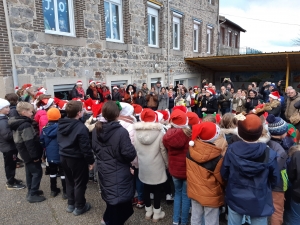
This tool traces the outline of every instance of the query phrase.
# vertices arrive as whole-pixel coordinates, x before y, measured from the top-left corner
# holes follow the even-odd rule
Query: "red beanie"
[[[189,112],[188,111],[187,107],[183,106],[175,106],[173,109],[173,111],[178,109],[185,113]]]
[[[143,110],[140,116],[140,120],[144,122],[156,122],[157,115],[156,114],[153,110],[147,108]]]
[[[203,122],[203,123],[195,125],[192,128],[192,136],[191,140],[189,144],[190,146],[194,146],[194,140],[198,138],[203,141],[213,143],[218,137],[220,133],[220,129],[219,126],[212,122]]]
[[[188,120],[189,122],[187,115],[187,114],[180,110],[174,110],[171,114],[170,119],[170,121],[169,119],[171,125],[172,125],[176,128],[184,128],[188,126]]]
[[[188,125],[192,126],[200,123],[200,122],[199,118],[197,114],[193,112],[187,112],[188,121],[189,119]]]

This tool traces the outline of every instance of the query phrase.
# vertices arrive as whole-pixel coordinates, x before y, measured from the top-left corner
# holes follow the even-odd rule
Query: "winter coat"
[[[132,93],[132,95],[130,95],[130,94],[126,92],[124,98],[124,102],[131,104],[135,104],[135,101],[137,97],[137,94],[136,93]]]
[[[218,104],[217,100],[215,96],[213,96],[208,99],[206,97],[202,98],[200,110],[202,116],[202,112],[205,112],[207,114],[212,114],[216,112],[217,114],[218,110]],[[201,111],[203,109],[201,108],[207,108],[207,111]]]
[[[86,91],[86,96],[89,96],[91,99],[96,100],[99,98],[97,97],[95,97],[93,91],[89,86]],[[98,95],[98,90],[97,93]]]
[[[122,100],[122,98],[119,92],[117,92],[113,91],[112,94],[112,99],[113,101],[117,101],[121,102]]]
[[[236,104],[236,108],[235,110],[237,113],[246,112],[245,103],[246,105],[246,98],[236,97],[237,98],[233,98],[233,104]]]
[[[272,138],[271,139],[267,144],[271,149],[275,151],[277,155],[277,159],[278,167],[279,171],[285,170],[286,169],[288,156],[284,149],[283,148],[279,143],[282,141],[280,140],[276,140]],[[283,180],[281,175],[280,177],[280,181],[273,190],[274,191],[279,192],[283,192]]]
[[[146,96],[147,106],[149,108],[156,108],[158,104],[158,97],[157,95],[153,95],[149,94]]]
[[[168,167],[168,159],[167,152],[162,142],[163,134],[163,125],[158,123],[144,122],[139,122],[134,124],[134,129],[136,130],[135,141],[134,141],[137,154],[139,162],[139,178],[143,183],[151,185],[162,184],[167,180],[166,170]]]
[[[16,106],[10,106],[10,111],[8,115],[9,118],[17,116],[19,116],[19,114],[16,109]]]
[[[148,95],[149,91],[149,90],[147,87],[146,89],[142,88],[140,90],[142,93],[142,95],[145,99],[146,95]]]
[[[230,108],[230,103],[231,105],[230,99],[232,98],[232,94],[228,91],[226,91],[225,94],[221,93],[219,97],[218,102],[220,106],[222,109],[229,108]]]
[[[76,98],[84,98],[85,96],[81,94],[78,93],[80,92],[78,92],[76,87],[74,87],[71,92],[71,99]]]
[[[186,179],[186,155],[188,151],[189,147],[189,145],[190,137],[187,136],[183,130],[184,129],[176,128],[170,128],[166,133],[163,138],[163,144],[167,150],[168,154],[169,164],[168,162],[169,167],[169,171],[172,176],[178,179]]]
[[[232,138],[239,133],[237,133],[237,128],[228,128],[230,129],[221,128],[221,135],[224,135],[226,140],[228,144],[231,144],[232,142]]]
[[[288,175],[289,180],[292,185],[291,190],[291,196],[294,202],[300,203],[300,151],[297,151],[293,153],[291,157],[290,162],[287,169]]]
[[[248,215],[252,217],[260,217],[271,216],[274,212],[272,196],[272,189],[278,184],[280,177],[279,171],[276,159],[276,152],[267,147],[266,143],[247,143],[242,141],[238,141],[229,146],[225,155],[223,164],[221,170],[221,174],[223,178],[227,183],[225,194],[226,202],[230,208],[239,214],[244,215]]]
[[[130,140],[128,131],[119,124],[119,122],[114,121],[112,122],[102,124],[102,130],[98,135],[96,129],[93,130],[92,135],[92,145],[97,159],[96,163],[100,181],[101,193],[103,199],[107,204],[114,205],[130,201],[134,195],[134,182],[133,180],[134,176],[130,172],[130,162],[133,161],[136,156],[136,151]]]
[[[34,119],[38,124],[39,130],[39,134],[41,134],[43,128],[47,125],[48,121],[47,113],[46,110],[38,110],[34,117]]]
[[[157,85],[154,85],[155,94],[158,95],[162,92],[161,91],[162,87],[157,87]]]
[[[109,90],[105,90],[107,91],[102,91],[103,101],[103,102],[107,102],[107,101],[111,100],[111,94]]]
[[[174,107],[175,103],[175,94],[173,93],[172,97],[169,97],[169,109],[172,109]]]
[[[13,138],[17,149],[24,162],[27,163],[31,162],[35,160],[41,159],[43,153],[43,149],[40,143],[39,138],[34,129],[32,125],[33,121],[29,118],[24,116],[16,116],[18,117],[13,117],[9,119],[8,123],[10,127],[13,132]]]
[[[159,94],[158,99],[158,110],[162,110],[169,109],[169,100],[168,93],[164,93],[166,94]]]
[[[120,116],[118,119],[119,122],[122,126],[123,127],[128,131],[130,139],[132,144],[134,144],[135,131],[133,125],[136,121],[134,117],[126,116]]]
[[[217,147],[222,149],[221,153],[224,156],[228,147],[228,145],[225,135],[219,135],[219,137],[215,140],[213,144]]]
[[[57,140],[59,147],[59,155],[72,158],[79,158],[84,159],[91,166],[94,162],[94,158],[91,147],[89,137],[89,132],[85,125],[80,121],[75,119],[67,118],[63,118],[58,121],[58,125]]]
[[[8,117],[4,115],[1,115],[0,118],[0,151],[4,153],[8,152],[12,150],[16,150],[16,147],[13,138],[13,132],[10,128],[8,124]]]
[[[263,86],[259,89],[261,90],[258,92],[263,96],[263,100],[264,102],[268,102],[269,98],[270,91]]]
[[[281,105],[280,101],[276,100],[271,101],[273,102],[268,103],[267,102],[264,106],[265,111],[269,113],[267,114],[272,114],[276,117],[280,117],[281,111]]]
[[[53,163],[57,164],[60,163],[59,147],[58,144],[57,139],[58,123],[50,122],[42,129],[42,132],[40,136],[40,140],[43,146],[46,150],[46,154],[47,162]]]
[[[143,108],[147,105],[146,102],[146,101],[145,97],[141,96],[142,97],[138,97],[135,99],[135,103],[139,105]]]
[[[197,138],[194,142],[194,146],[190,147],[186,158],[187,168],[187,191],[188,197],[199,202],[202,206],[214,208],[217,208],[224,205],[224,183],[220,173],[221,168],[223,160],[221,153],[222,150],[213,144],[200,141]]]
[[[254,109],[259,103],[259,98],[257,97],[252,98],[248,97],[245,104],[246,112],[248,113]],[[249,98],[250,100],[249,102],[247,101]]]
[[[297,112],[297,110],[294,106],[295,103],[300,100],[300,94],[298,93],[293,97],[288,97],[286,107],[285,115],[287,120],[289,120],[292,115],[293,115],[296,110]]]

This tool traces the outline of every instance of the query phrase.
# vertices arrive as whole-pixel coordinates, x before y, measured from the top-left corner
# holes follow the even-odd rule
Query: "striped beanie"
[[[280,117],[276,117],[272,114],[269,114],[266,120],[267,120],[268,124],[268,129],[271,135],[279,136],[284,134],[287,133],[288,129],[287,123],[282,119]]]

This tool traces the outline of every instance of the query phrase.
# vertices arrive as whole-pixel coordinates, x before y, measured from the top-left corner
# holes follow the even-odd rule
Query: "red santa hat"
[[[207,88],[206,91],[207,92],[211,94],[211,95],[215,95],[217,93],[213,90],[215,89],[209,88]]]
[[[199,87],[198,86],[194,86],[193,89],[198,89]]]
[[[90,98],[89,98],[84,102],[84,106],[86,110],[87,111],[91,112],[92,111],[92,107],[94,104],[93,100]]]
[[[157,114],[152,110],[147,108],[143,110],[140,116],[140,120],[144,122],[156,122]]]
[[[114,86],[113,89],[118,89],[116,90],[120,89],[116,86]]]
[[[81,101],[82,103],[86,102],[82,99],[78,98],[74,98],[71,100],[76,101]]]
[[[205,89],[208,88],[208,85],[205,85],[204,87]]]
[[[157,115],[156,118],[156,122],[161,123],[159,122],[164,122],[162,121],[163,119],[163,114],[157,111],[155,111],[156,115]]]
[[[32,84],[24,84],[22,87],[23,90],[26,90],[30,88],[31,86],[32,88]]]
[[[92,109],[93,117],[94,119],[98,117],[97,116],[101,114],[102,109],[103,105],[103,103],[99,103],[101,104],[94,104],[92,105]]]
[[[92,84],[96,82],[94,80],[90,80],[89,83],[90,86]]]
[[[59,100],[56,104],[60,110],[65,110],[66,105],[68,102],[69,101],[63,100]]]
[[[45,98],[41,100],[40,99],[42,109],[46,110],[47,109],[54,103],[54,99],[52,98]]]
[[[41,92],[38,91],[34,96],[35,100],[36,99],[41,95],[45,93]]]
[[[185,113],[189,112],[188,111],[187,107],[183,106],[175,106],[174,108],[173,106],[173,111],[176,110],[180,110]]]
[[[190,142],[189,143],[190,146],[194,146],[194,139],[195,141],[198,137],[201,141],[213,143],[218,137],[220,133],[220,129],[218,125],[217,125],[212,122],[203,122],[203,123],[195,125],[192,128],[192,137]]]
[[[143,109],[139,104],[132,104],[132,107],[133,105],[135,115],[140,115],[142,113]]]
[[[47,90],[48,89],[46,89],[42,86],[38,88],[38,92],[43,92],[41,93],[46,94]]]
[[[170,115],[169,111],[165,110],[157,110],[157,112],[161,113],[163,115],[163,119],[164,121],[168,121],[170,119]]]
[[[83,85],[82,81],[80,80],[79,79],[76,83],[76,85]]]
[[[219,124],[222,118],[220,114],[215,114],[216,124]]]
[[[187,114],[180,110],[175,110],[171,113],[170,120],[169,119],[170,123],[170,124],[176,128],[184,128],[188,127],[188,123],[189,121],[187,115]]]
[[[278,91],[274,91],[273,93],[272,91],[270,95],[269,93],[269,97],[275,100],[280,100],[280,95]]]
[[[101,82],[97,81],[96,84],[97,85],[101,85]]]
[[[192,126],[198,124],[200,124],[200,122],[199,118],[197,114],[193,112],[187,112],[187,116],[189,121],[188,125]]]

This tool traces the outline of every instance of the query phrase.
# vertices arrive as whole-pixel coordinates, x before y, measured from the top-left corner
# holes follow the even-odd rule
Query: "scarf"
[[[83,99],[85,95],[84,89],[83,91],[83,88],[79,88],[77,87],[78,94],[79,93],[82,97]]]
[[[93,94],[94,98],[98,98],[98,92],[96,87],[89,86],[91,87],[89,87],[93,92]]]

